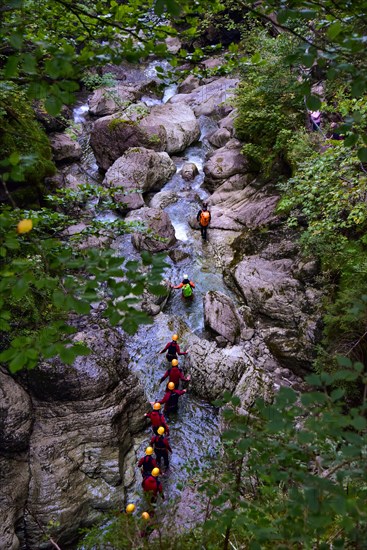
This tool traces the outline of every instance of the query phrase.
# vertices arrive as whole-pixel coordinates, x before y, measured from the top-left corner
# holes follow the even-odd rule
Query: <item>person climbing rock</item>
[[[142,482],[142,487],[149,503],[152,504],[156,503],[159,493],[164,501],[164,496],[162,484],[158,478],[160,471],[158,467],[157,467],[152,470],[151,474],[145,477]]]
[[[163,404],[164,404],[164,412],[169,413],[173,412],[177,412],[178,408],[178,401],[179,397],[185,394],[188,390],[181,390],[175,389],[175,385],[173,382],[169,382],[167,387],[167,391],[162,399],[157,402]]]
[[[181,352],[180,348],[177,342],[178,338],[178,334],[173,334],[172,339],[172,341],[167,343],[165,347],[160,351],[159,350],[159,354],[161,354],[167,351],[166,356],[167,359],[170,363],[173,359],[177,359],[178,355],[187,355],[188,352]]]
[[[164,435],[165,431],[163,427],[159,427],[157,435],[151,438],[150,444],[154,449],[158,466],[161,467],[161,460],[163,459],[166,470],[168,470],[169,466],[169,453],[172,453],[172,450],[168,440]]]
[[[171,363],[172,366],[165,373],[162,377],[161,376],[160,383],[161,383],[168,378],[168,382],[172,382],[174,383],[176,388],[180,388],[179,387],[180,380],[187,382],[191,379],[190,375],[186,377],[184,375],[181,370],[178,366],[178,360],[174,359]]]
[[[201,234],[203,240],[207,240],[207,228],[211,220],[211,215],[209,211],[208,210],[208,205],[205,201],[202,206],[202,209],[200,209],[197,215],[197,220],[199,223]]]
[[[160,426],[163,426],[168,437],[169,433],[169,428],[165,419],[164,415],[160,412],[161,406],[160,402],[155,402],[153,405],[153,411],[144,414],[144,416],[150,419],[153,431],[156,435],[158,433],[157,431]]]
[[[194,295],[193,290],[195,287],[195,283],[189,279],[189,275],[185,274],[184,273],[182,282],[177,285],[171,285],[171,288],[178,289],[182,289],[182,298],[185,299],[193,299]]]
[[[154,450],[152,446],[148,446],[145,451],[145,456],[141,458],[138,462],[138,468],[141,468],[141,472],[143,477],[150,475],[153,469],[158,467],[158,464],[156,460],[152,455],[153,455]],[[160,429],[162,429],[164,434],[164,429],[165,428],[162,427],[158,428],[158,434]]]
[[[321,112],[317,110],[318,111],[309,111],[310,123],[311,121],[312,129],[313,131],[317,131],[320,130],[321,120]]]

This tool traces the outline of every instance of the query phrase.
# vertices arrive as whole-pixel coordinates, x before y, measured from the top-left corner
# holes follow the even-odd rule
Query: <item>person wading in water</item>
[[[197,220],[199,223],[202,238],[206,241],[207,239],[207,228],[211,220],[211,215],[207,208],[208,208],[208,204],[204,202],[202,206],[202,209],[200,209],[197,215]]]

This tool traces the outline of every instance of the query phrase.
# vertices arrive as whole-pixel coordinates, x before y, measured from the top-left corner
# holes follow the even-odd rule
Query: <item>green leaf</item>
[[[45,107],[48,113],[53,116],[57,116],[60,112],[62,107],[62,101],[58,98],[54,96],[49,96],[45,101]]]
[[[367,147],[362,147],[358,149],[358,158],[359,158],[361,162],[366,163],[367,161]]]
[[[311,111],[316,111],[320,109],[321,107],[321,101],[319,97],[310,95],[306,98],[306,102],[307,108]]]
[[[336,21],[330,25],[327,31],[327,35],[330,40],[334,40],[340,33],[342,29],[342,26],[340,21]]]

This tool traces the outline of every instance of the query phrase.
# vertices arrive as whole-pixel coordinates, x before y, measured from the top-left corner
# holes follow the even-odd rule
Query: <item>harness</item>
[[[164,443],[164,438],[160,436],[154,439],[154,450],[160,452],[167,451],[167,449]]]
[[[177,345],[175,342],[171,342],[167,350],[166,358],[169,360],[171,360],[177,358]]]
[[[177,407],[178,404],[179,394],[173,390],[172,389],[171,394],[167,402],[168,409],[169,408],[173,408]]]
[[[152,460],[153,460],[152,456],[149,455],[144,457],[142,467],[143,465],[143,471],[150,474],[153,468],[152,465]]]

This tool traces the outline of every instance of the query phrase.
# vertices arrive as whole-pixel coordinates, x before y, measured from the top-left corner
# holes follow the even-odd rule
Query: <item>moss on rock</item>
[[[19,89],[14,88],[2,93],[0,97],[0,161],[2,161],[1,171],[6,182],[8,190],[14,202],[20,207],[31,207],[39,205],[45,190],[45,178],[54,174],[55,170],[49,141],[43,129],[37,121],[29,101]],[[6,195],[2,189],[0,200],[7,201]],[[10,156],[12,161],[8,162]]]

